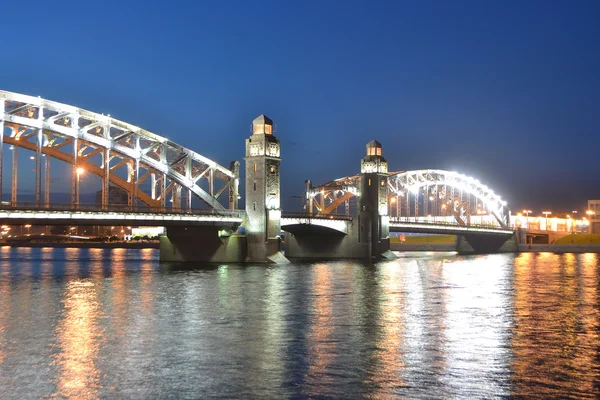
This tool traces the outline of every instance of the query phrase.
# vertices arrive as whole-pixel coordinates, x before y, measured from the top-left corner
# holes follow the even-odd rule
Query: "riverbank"
[[[138,249],[144,249],[148,248],[157,249],[159,248],[159,242],[46,242],[18,243],[7,243],[9,242],[0,244],[3,246],[41,248],[45,247],[66,248],[115,248]]]
[[[518,252],[542,252],[565,253],[600,253],[600,244],[532,244],[530,245],[519,245]],[[456,251],[456,245],[440,244],[391,244],[390,246],[392,251],[403,252],[428,252],[426,251],[443,252]]]
[[[532,244],[530,245],[519,245],[519,252],[543,252],[566,253],[600,253],[600,244]]]

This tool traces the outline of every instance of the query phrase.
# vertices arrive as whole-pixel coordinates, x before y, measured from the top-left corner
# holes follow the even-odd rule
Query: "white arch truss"
[[[432,208],[436,207],[438,212],[443,209],[445,214],[454,215],[459,223],[468,225],[471,214],[475,215],[479,212],[492,215],[499,225],[503,227],[509,226],[509,210],[505,201],[491,189],[474,178],[455,172],[436,169],[423,169],[410,171],[392,172],[388,173],[388,196],[390,200],[390,215],[413,217],[425,216],[432,213]],[[359,194],[359,187],[360,175],[354,175],[336,180],[317,187],[309,185],[306,189],[306,208],[309,213],[316,209],[317,214],[331,214],[336,212],[338,207],[344,205],[348,215],[348,203],[351,198]],[[391,210],[392,206],[398,208],[394,214]],[[434,205],[429,205],[428,199],[433,201]],[[401,202],[403,207],[398,207]],[[402,209],[405,209],[403,216]]]
[[[205,157],[166,138],[114,118],[68,105],[32,96],[0,90],[0,162],[2,140],[17,147],[25,147],[36,152],[36,202],[40,202],[41,184],[41,155],[47,155],[73,164],[72,183],[76,175],[76,167],[81,164],[88,166],[103,179],[103,204],[108,202],[109,184],[115,184],[128,191],[135,202],[140,201],[148,205],[165,207],[167,194],[181,202],[181,190],[185,189],[184,199],[187,207],[191,209],[191,196],[195,196],[212,209],[221,210],[225,208],[219,201],[219,197],[227,190],[229,191],[229,208],[237,208],[239,176],[239,163],[232,163],[230,170]],[[148,177],[152,177],[151,194],[138,193],[139,186]],[[124,165],[128,167],[126,178],[119,178],[113,172]],[[102,161],[100,166],[89,165],[91,157],[102,155]],[[72,153],[66,155],[59,150],[73,147]],[[11,130],[11,134],[4,139],[5,126]]]
[[[474,178],[456,172],[434,169],[425,169],[423,170],[417,170],[401,172],[390,176],[388,180],[388,186],[392,194],[407,196],[412,193],[415,194],[423,188],[435,187],[437,191],[440,187],[445,193],[435,193],[437,199],[442,197],[449,198],[453,203],[455,197],[450,192],[458,191],[473,196],[482,203],[485,209],[495,217],[501,226],[505,227],[509,225],[509,212],[506,201],[505,201],[491,189]],[[455,210],[460,206],[457,201],[455,204]]]

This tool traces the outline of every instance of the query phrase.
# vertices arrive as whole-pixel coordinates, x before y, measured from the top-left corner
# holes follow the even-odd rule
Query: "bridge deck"
[[[514,233],[513,229],[481,225],[468,225],[470,226],[454,224],[434,223],[410,222],[390,222],[390,232],[403,232],[426,233],[451,234],[455,235],[468,234],[483,234],[504,235],[509,236]]]
[[[163,213],[146,211],[82,210],[47,209],[29,209],[0,207],[0,224],[15,225],[21,224],[44,225],[124,225],[147,226],[237,226],[241,224],[243,217],[243,211],[229,211],[197,210],[193,212],[182,212],[178,213],[170,212]]]

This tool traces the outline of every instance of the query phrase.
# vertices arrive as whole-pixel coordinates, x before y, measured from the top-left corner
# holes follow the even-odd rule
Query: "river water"
[[[599,255],[593,254],[524,253],[477,256],[419,253],[370,266],[348,261],[280,266],[246,265],[185,266],[159,264],[157,250],[17,248],[1,247],[0,252],[0,399],[74,398],[121,398],[144,399],[187,398],[409,398],[596,397],[600,394],[600,303]]]

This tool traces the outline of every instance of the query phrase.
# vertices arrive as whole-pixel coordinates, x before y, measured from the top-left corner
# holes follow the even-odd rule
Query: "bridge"
[[[10,201],[3,199],[0,209],[0,224],[69,225],[161,225],[168,229],[161,241],[161,260],[233,262],[281,260],[281,230],[285,231],[285,252],[288,257],[307,258],[377,258],[389,255],[389,233],[393,231],[460,234],[473,243],[482,241],[472,238],[509,237],[513,235],[507,204],[488,187],[475,179],[452,171],[432,170],[388,172],[381,144],[373,140],[367,144],[367,156],[361,160],[360,172],[319,186],[306,182],[304,212],[300,214],[282,214],[280,203],[280,142],[273,134],[273,122],[263,114],[254,120],[252,134],[246,140],[245,175],[246,183],[245,210],[238,208],[239,195],[240,163],[233,160],[227,168],[164,137],[112,117],[37,97],[0,90],[0,194],[3,189],[1,177],[4,157],[11,161]],[[26,168],[32,172],[34,180],[33,200],[25,205],[19,191],[20,152],[28,156]],[[90,206],[81,201],[81,182],[84,177],[97,180],[100,194],[96,204]],[[54,175],[68,181],[69,202],[63,205],[52,200]],[[475,246],[475,251],[496,251],[498,246]],[[114,193],[124,194],[116,205]]]
[[[0,210],[0,224],[11,225],[60,225],[103,226],[125,225],[148,226],[162,226],[166,227],[177,226],[217,226],[223,228],[237,229],[243,220],[243,210],[222,210],[200,209],[189,211],[182,211],[150,212],[145,208],[124,207],[116,205],[106,208],[82,207],[75,209],[66,206],[54,205],[47,208],[27,207],[22,205],[10,206],[4,205]]]

